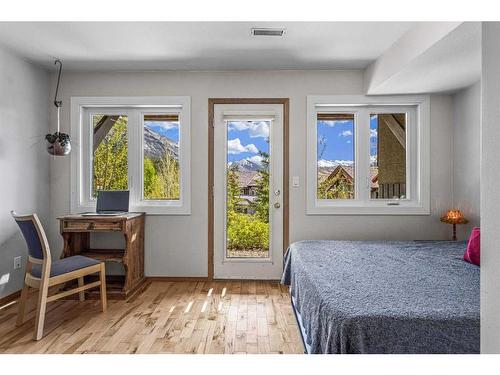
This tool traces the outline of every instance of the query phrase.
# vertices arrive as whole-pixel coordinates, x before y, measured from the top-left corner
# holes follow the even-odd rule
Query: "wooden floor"
[[[108,312],[101,313],[98,300],[83,301],[67,300],[52,302],[48,307],[44,338],[37,342],[32,340],[34,319],[31,311],[28,322],[19,327],[15,327],[17,303],[0,310],[0,353],[201,353],[303,353],[303,347],[286,287],[274,282],[248,281],[190,282],[172,282],[154,281],[141,294],[128,301],[109,301]]]

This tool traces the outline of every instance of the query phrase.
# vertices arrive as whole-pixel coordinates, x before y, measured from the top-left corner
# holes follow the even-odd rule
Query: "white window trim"
[[[312,95],[307,97],[307,153],[306,214],[311,215],[430,215],[430,100],[428,96],[386,96],[376,97],[360,95],[344,95],[322,96]],[[363,126],[358,119],[355,123],[355,146],[356,173],[355,194],[356,200],[318,200],[316,196],[317,172],[317,113],[323,111],[334,111],[339,110],[345,112],[347,107],[352,112],[359,112],[358,108],[364,106],[391,107],[411,107],[416,108],[414,118],[410,118],[411,123],[407,137],[410,152],[407,153],[407,178],[410,182],[410,196],[408,200],[376,200],[361,196],[359,187],[368,176],[369,156],[369,125]],[[376,113],[380,108],[371,108],[365,111]]]
[[[190,132],[190,96],[153,96],[151,97],[71,97],[71,132],[73,149],[71,155],[71,212],[75,213],[95,210],[95,200],[90,199],[90,181],[89,172],[91,167],[90,138],[84,117],[97,108],[101,108],[106,111],[119,109],[120,114],[130,115],[128,131],[128,158],[130,201],[130,211],[141,212],[157,215],[191,215],[191,196],[190,145],[191,141]],[[164,201],[144,200],[142,196],[143,178],[143,120],[139,114],[155,112],[168,113],[178,113],[180,118],[179,151],[180,149],[179,159],[181,174],[181,192],[179,201]],[[130,124],[141,124],[133,129]]]

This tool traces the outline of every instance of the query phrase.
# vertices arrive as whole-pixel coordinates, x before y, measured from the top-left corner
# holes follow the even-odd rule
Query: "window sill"
[[[411,205],[387,206],[388,205],[380,206],[357,206],[335,205],[326,205],[322,206],[308,207],[306,214],[309,215],[396,215],[430,215],[430,207]]]
[[[129,212],[143,212],[149,216],[187,216],[191,215],[191,211],[189,207],[175,206],[161,206],[163,207],[155,206],[137,206],[131,205],[129,208]],[[95,206],[78,206],[71,209],[71,213],[75,214],[87,212],[95,212],[96,209]]]

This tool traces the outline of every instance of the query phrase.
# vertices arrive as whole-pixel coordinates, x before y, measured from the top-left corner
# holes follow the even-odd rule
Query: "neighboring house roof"
[[[353,182],[354,177],[354,167],[352,166],[347,166],[339,165],[327,176],[326,180],[327,179],[333,178],[340,174],[342,174],[350,181],[348,182]],[[371,183],[371,188],[378,188],[378,168],[374,167],[370,167]]]
[[[338,176],[340,175],[344,175],[349,181],[349,182],[353,182],[354,171],[354,167],[350,166],[345,166],[339,165],[328,175],[327,180]]]
[[[238,176],[238,185],[240,188],[249,187],[254,187],[258,186],[257,182],[260,177],[257,171],[244,171],[242,172],[237,172]]]

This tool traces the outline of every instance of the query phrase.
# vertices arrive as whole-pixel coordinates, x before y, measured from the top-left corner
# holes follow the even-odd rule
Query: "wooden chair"
[[[105,275],[105,264],[96,260],[78,255],[65,258],[52,262],[48,241],[40,221],[36,214],[28,215],[17,215],[14,211],[10,212],[18,225],[26,241],[28,248],[28,257],[24,284],[21,294],[16,325],[24,324],[29,288],[39,289],[35,323],[34,340],[40,340],[43,336],[43,330],[47,303],[77,293],[82,302],[85,298],[84,290],[100,286],[102,311],[106,311],[107,305]],[[78,287],[48,296],[48,288],[76,279],[78,280]],[[99,272],[99,281],[84,284],[84,276]]]

